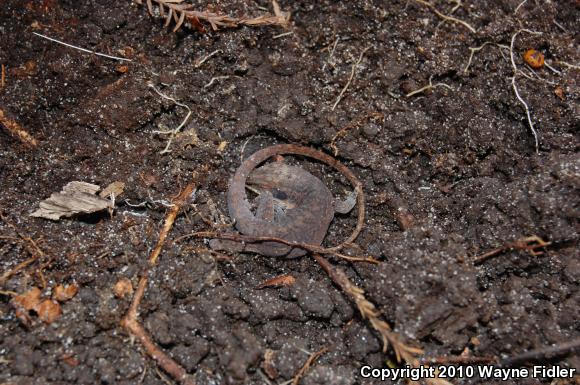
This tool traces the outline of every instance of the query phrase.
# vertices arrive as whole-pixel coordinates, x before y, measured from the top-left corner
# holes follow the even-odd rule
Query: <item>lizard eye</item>
[[[274,188],[272,191],[273,197],[280,200],[287,200],[288,198],[287,194],[284,192]]]

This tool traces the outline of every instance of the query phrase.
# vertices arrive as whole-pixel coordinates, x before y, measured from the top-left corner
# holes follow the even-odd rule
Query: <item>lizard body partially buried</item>
[[[364,205],[360,182],[347,168],[335,159],[319,151],[306,147],[287,144],[283,144],[265,148],[253,154],[244,161],[236,171],[230,182],[227,198],[229,213],[237,229],[241,234],[249,236],[282,238],[287,241],[315,245],[320,245],[333,218],[336,205],[328,188],[317,178],[302,168],[278,162],[270,163],[258,168],[261,163],[276,155],[289,154],[300,155],[316,159],[336,169],[345,175],[354,186],[359,205]],[[270,256],[298,257],[306,253],[303,249],[295,248],[276,242],[244,243],[214,239],[210,243],[211,248],[234,251],[248,251]],[[245,191],[247,182],[258,187],[259,192],[257,213],[253,213]],[[359,218],[364,215],[364,210],[359,209]]]

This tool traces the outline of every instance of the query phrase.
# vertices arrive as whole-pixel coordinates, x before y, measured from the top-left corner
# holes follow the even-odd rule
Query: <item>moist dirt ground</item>
[[[229,179],[243,158],[268,145],[285,142],[309,146],[336,156],[362,180],[368,213],[354,252],[379,259],[379,265],[332,260],[375,303],[381,315],[409,344],[423,347],[426,358],[466,355],[503,359],[580,339],[580,262],[577,248],[580,163],[578,153],[579,98],[578,1],[497,0],[453,2],[434,0],[431,7],[420,1],[280,1],[281,10],[292,13],[288,28],[265,26],[212,30],[184,26],[175,32],[147,13],[147,7],[130,1],[6,0],[0,4],[0,63],[3,67],[0,106],[5,118],[0,129],[0,270],[0,381],[4,384],[166,384],[171,380],[120,325],[132,297],[115,295],[114,285],[125,277],[136,287],[171,201],[193,179],[196,183],[196,196],[183,207],[151,275],[138,315],[154,341],[201,384],[282,384],[293,378],[313,352],[327,348],[300,380],[301,385],[404,383],[361,378],[359,368],[366,364],[382,369],[396,364],[391,350],[383,354],[380,338],[343,293],[312,258],[282,259],[250,254],[220,254],[208,251],[207,239],[184,237],[192,232],[213,230],[228,222],[225,197]],[[72,180],[106,185],[117,180],[126,184],[123,193],[115,198],[115,211],[52,221],[29,216],[42,201]],[[78,284],[78,294],[61,304],[62,315],[50,323],[42,322],[37,311],[17,314],[12,298],[37,287],[47,299],[59,284]],[[273,10],[269,1],[193,1],[194,9],[252,18]],[[351,188],[343,177],[315,162],[289,156],[324,181],[336,197],[345,196]],[[356,223],[356,212],[336,216],[323,245],[340,244]],[[532,250],[514,246],[477,263],[478,255],[532,235],[552,244]],[[580,357],[567,352],[555,358],[540,356],[538,363],[580,369]],[[124,62],[79,51],[33,35],[33,31],[100,53],[132,59]],[[532,71],[521,57],[528,48],[542,52],[548,66]],[[297,279],[290,287],[256,289],[259,284],[284,273]],[[505,384],[572,384],[576,380],[510,379]],[[453,378],[451,384],[500,384],[494,379]],[[11,132],[14,121],[36,141],[36,146]],[[170,135],[159,133],[179,127],[190,109],[191,115],[169,144]],[[435,11],[457,18],[444,21]],[[527,112],[537,134],[537,149]]]

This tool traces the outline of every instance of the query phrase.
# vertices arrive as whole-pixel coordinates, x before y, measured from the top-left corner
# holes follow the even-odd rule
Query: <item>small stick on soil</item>
[[[518,73],[518,70],[515,62],[513,49],[516,36],[520,33],[524,32],[537,35],[541,35],[541,32],[537,32],[525,29],[520,29],[512,35],[510,46],[510,58],[513,69],[513,75],[511,79],[512,87],[517,98],[524,107],[529,125],[534,137],[535,141],[535,145],[536,153],[539,153],[539,143],[537,131],[535,129],[531,118],[531,114],[528,106],[524,99],[520,95],[516,83],[516,77]]]
[[[337,105],[338,105],[342,98],[352,81],[354,77],[356,69],[362,60],[364,53],[370,49],[372,47],[367,47],[361,52],[359,57],[357,61],[353,64],[349,78],[346,84],[340,93],[338,97],[331,110],[334,111]]]
[[[293,35],[293,33],[295,32],[291,31],[289,32],[278,34],[272,37],[273,41],[274,40],[288,36]]]
[[[59,40],[40,34],[41,33],[32,32],[33,34],[45,39],[49,40],[68,47],[88,53],[107,58],[122,61],[126,61],[131,62],[132,60],[130,59],[119,57],[109,55],[97,52],[69,44]]]
[[[526,352],[516,356],[509,358],[500,361],[500,366],[505,367],[510,367],[519,366],[526,363],[539,362],[544,363],[557,358],[562,358],[580,352],[580,338],[552,346]]]
[[[266,242],[271,241],[306,250],[310,252],[328,255],[333,255],[339,258],[354,262],[363,262],[375,264],[380,262],[370,256],[351,256],[339,253],[338,250],[347,246],[349,243],[345,242],[337,246],[329,248],[310,244],[290,241],[278,237],[260,236],[251,236],[235,233],[222,233],[210,231],[205,231],[203,232],[198,232],[182,236],[175,239],[175,243],[190,237],[205,238],[216,238],[248,243]]]
[[[458,23],[464,26],[472,32],[474,33],[478,31],[474,28],[469,24],[464,21],[461,20],[454,17],[445,15],[437,10],[434,5],[426,1],[422,0],[414,0],[418,3],[426,6],[432,10],[436,15],[444,20],[450,21],[451,22]]]
[[[26,249],[31,256],[30,258],[20,263],[10,270],[4,273],[0,277],[0,285],[2,285],[11,277],[28,266],[32,264],[41,258],[45,256],[44,252],[32,238],[23,234],[17,229],[15,225],[10,222],[0,211],[0,220],[10,227],[23,242]],[[39,270],[42,270],[45,266]]]
[[[17,122],[13,119],[9,118],[5,112],[0,108],[0,125],[4,126],[10,133],[21,141],[25,145],[32,148],[36,147],[38,143],[36,139],[30,134]]]
[[[384,114],[379,112],[371,112],[348,124],[337,132],[333,137],[330,142],[330,146],[333,150],[335,158],[338,154],[338,149],[336,145],[336,141],[340,138],[345,136],[349,130],[357,127],[367,120],[371,118],[377,119],[384,118]]]
[[[221,50],[219,49],[214,51],[197,61],[196,60],[195,67],[196,68],[198,68],[209,59],[215,55],[224,51]]]
[[[156,88],[153,84],[149,83],[148,87],[152,88],[158,95],[165,99],[172,101],[176,105],[185,108],[188,112],[183,121],[175,129],[167,131],[152,131],[157,134],[170,135],[170,136],[164,149],[159,154],[163,154],[171,152],[169,148],[172,142],[175,137],[184,126],[187,122],[192,114],[191,109],[186,105],[177,101],[177,100],[164,94]],[[194,142],[198,142],[197,135],[194,136]]]
[[[293,385],[298,385],[302,377],[315,361],[319,357],[323,354],[327,352],[329,350],[325,347],[320,350],[310,355],[310,356],[302,367],[294,377],[291,383]]]
[[[1,67],[1,73],[0,84],[0,88],[4,88],[5,84],[6,74],[6,68],[4,64],[2,64]]]
[[[138,321],[138,310],[146,289],[148,282],[148,276],[151,269],[157,264],[158,258],[176,218],[181,208],[193,193],[196,187],[195,181],[190,182],[173,201],[173,205],[170,209],[165,219],[164,225],[159,234],[158,242],[150,254],[148,266],[140,278],[137,289],[128,312],[121,321],[121,326],[131,335],[135,337],[141,342],[147,353],[157,362],[159,366],[169,374],[177,381],[185,385],[195,385],[192,379],[188,377],[187,371],[159,348]]]
[[[473,262],[475,266],[476,265],[480,264],[489,259],[504,252],[511,250],[524,250],[535,256],[543,254],[541,251],[536,251],[536,249],[545,248],[551,245],[551,242],[546,242],[541,238],[537,236],[531,236],[519,239],[513,242],[509,242],[504,245],[474,258]]]
[[[454,92],[454,89],[450,86],[446,84],[442,83],[438,83],[434,84],[432,82],[433,75],[432,74],[429,78],[429,83],[428,85],[416,90],[409,93],[405,95],[407,98],[434,88],[439,87],[444,87],[449,89]]]

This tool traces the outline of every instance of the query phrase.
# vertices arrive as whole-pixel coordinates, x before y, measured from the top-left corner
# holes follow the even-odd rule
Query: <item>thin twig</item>
[[[294,377],[291,383],[293,385],[298,385],[301,379],[306,372],[312,365],[316,359],[329,350],[325,347],[316,352],[311,354],[305,363]]]
[[[356,71],[357,66],[359,65],[362,60],[364,53],[370,49],[372,47],[367,47],[361,52],[359,57],[357,61],[353,64],[349,78],[346,84],[340,93],[338,97],[331,110],[334,111],[337,105],[338,105],[353,79]]]
[[[426,1],[422,0],[414,0],[417,2],[428,7],[429,8],[439,17],[445,20],[460,24],[464,26],[474,33],[478,31],[466,22],[462,20],[458,19],[454,17],[445,15],[437,10],[434,5]]]
[[[2,64],[1,67],[0,87],[0,88],[4,88],[5,84],[6,74],[6,69],[5,64]]]
[[[405,95],[407,98],[412,96],[426,91],[438,87],[444,87],[454,91],[454,89],[450,86],[444,83],[439,83],[433,84],[432,81],[433,76],[432,74],[429,78],[429,84],[421,88],[411,92]]]
[[[15,232],[18,238],[22,240],[26,249],[31,256],[31,257],[24,261],[20,263],[10,270],[4,273],[0,277],[0,285],[2,285],[11,277],[28,266],[39,260],[41,258],[45,256],[44,252],[38,245],[36,241],[29,236],[24,235],[18,230],[16,226],[7,219],[0,210],[0,220],[3,222]]]
[[[279,34],[273,36],[272,39],[274,40],[284,37],[288,36],[293,35],[294,32],[292,31],[288,32]]]
[[[88,53],[107,58],[122,61],[126,61],[131,62],[132,60],[130,59],[119,57],[109,55],[101,53],[91,50],[79,47],[47,36],[36,32],[32,32],[33,34],[45,39],[49,40],[68,47]]]
[[[38,141],[22,126],[14,119],[8,116],[8,113],[4,112],[0,107],[0,125],[6,128],[11,134],[17,138],[27,147],[33,148],[38,145]]]
[[[537,236],[528,236],[530,237],[525,237],[512,242],[508,242],[502,246],[494,249],[490,251],[478,256],[473,259],[473,263],[476,265],[480,264],[489,259],[500,254],[510,250],[524,250],[535,256],[543,254],[541,251],[535,251],[541,248],[545,248],[551,245],[551,242],[546,242],[541,238]]]
[[[246,243],[276,242],[296,248],[302,249],[313,253],[317,253],[327,255],[333,255],[339,258],[354,262],[364,262],[373,264],[377,264],[380,262],[371,256],[350,256],[337,251],[349,245],[347,243],[343,243],[337,246],[329,248],[325,248],[321,246],[311,244],[289,241],[279,237],[263,236],[251,236],[235,233],[222,233],[210,231],[202,231],[189,234],[176,238],[175,243],[191,237],[202,238],[211,238],[222,239]]]
[[[209,59],[215,55],[224,51],[217,49],[199,60],[195,62],[195,68],[198,68]]]
[[[181,208],[191,196],[195,190],[196,185],[195,181],[190,182],[173,201],[173,206],[170,208],[165,220],[163,227],[160,232],[158,240],[149,257],[148,266],[139,281],[138,286],[129,309],[127,313],[121,322],[121,326],[130,334],[135,337],[140,341],[148,355],[152,357],[161,367],[177,381],[185,385],[195,385],[194,381],[189,377],[185,369],[176,362],[168,355],[157,346],[148,333],[138,321],[138,309],[143,298],[148,282],[148,276],[152,268],[156,266],[161,251],[166,241],[168,235]]]
[[[533,134],[535,141],[535,145],[536,153],[539,153],[539,141],[537,132],[535,129],[531,118],[531,114],[528,106],[524,99],[520,95],[519,91],[516,84],[516,77],[518,73],[518,70],[515,62],[513,49],[516,37],[519,33],[524,32],[537,35],[543,34],[540,32],[533,31],[526,29],[520,29],[513,34],[511,39],[510,46],[510,60],[512,65],[513,71],[513,75],[511,79],[512,87],[517,98],[523,106],[525,110],[529,126]]]
[[[176,105],[185,108],[188,112],[182,121],[175,129],[167,131],[153,131],[154,133],[159,134],[170,135],[165,147],[159,154],[163,154],[171,152],[169,148],[173,140],[177,134],[185,125],[189,119],[192,114],[191,110],[188,106],[165,94],[160,91],[152,84],[148,82],[148,87],[152,88],[158,95],[165,99],[172,101]],[[195,137],[194,140],[198,140]]]

